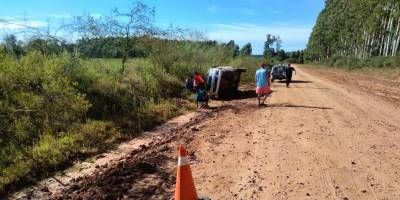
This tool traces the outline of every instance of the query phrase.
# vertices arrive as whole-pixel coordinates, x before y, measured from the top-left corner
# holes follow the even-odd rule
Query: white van
[[[242,69],[230,66],[222,66],[218,67],[213,67],[208,71],[207,82],[207,89],[208,95],[212,98],[230,98],[235,97],[236,93],[237,94],[240,81],[240,77],[241,73],[246,71],[246,69]]]

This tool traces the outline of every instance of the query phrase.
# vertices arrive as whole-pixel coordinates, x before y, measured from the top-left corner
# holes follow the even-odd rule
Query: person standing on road
[[[286,87],[289,87],[290,84],[292,79],[292,75],[293,71],[294,71],[296,75],[296,71],[294,67],[291,67],[291,64],[287,64],[289,65],[287,66],[285,72],[286,70]]]
[[[256,80],[256,90],[258,101],[258,106],[266,106],[265,102],[267,97],[271,90],[270,89],[270,83],[271,85],[270,78],[270,72],[267,68],[266,70],[266,66],[263,62],[260,66],[260,67],[256,72],[255,78]],[[262,98],[263,96],[263,100]]]

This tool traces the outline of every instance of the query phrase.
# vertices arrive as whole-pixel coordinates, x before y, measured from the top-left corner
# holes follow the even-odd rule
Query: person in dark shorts
[[[294,67],[292,67],[289,63],[288,66],[286,68],[286,87],[289,87],[290,84],[292,79],[292,75],[293,71],[294,71],[296,75],[296,71]]]

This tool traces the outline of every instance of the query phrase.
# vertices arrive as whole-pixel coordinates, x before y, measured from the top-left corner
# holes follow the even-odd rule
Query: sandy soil
[[[186,143],[189,152],[189,156],[198,194],[214,199],[323,199],[400,200],[400,92],[398,82],[385,81],[363,76],[350,76],[344,72],[296,66],[297,72],[290,88],[284,87],[284,83],[277,82],[273,84],[274,93],[268,101],[268,107],[259,108],[250,87],[241,88],[244,92],[240,100],[212,102],[213,109],[200,111],[196,114],[185,118],[182,122],[165,129],[159,127],[157,136],[135,148],[128,148],[120,158],[108,160],[107,165],[103,165],[72,179],[63,187],[48,187],[38,186],[35,192],[41,191],[41,198],[60,199],[171,199],[174,190],[176,159],[176,148],[179,143]],[[22,199],[36,198],[27,195],[18,197]]]

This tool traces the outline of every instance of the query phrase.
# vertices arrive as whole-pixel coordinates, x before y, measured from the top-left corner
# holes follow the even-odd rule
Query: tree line
[[[306,53],[307,60],[316,61],[327,60],[334,56],[349,57],[353,57],[359,59],[366,59],[378,56],[398,56],[400,53],[400,2],[397,0],[325,0],[325,7],[320,14],[314,27],[307,46]]]
[[[280,36],[276,36],[271,34],[266,34],[266,40],[264,43],[264,48],[263,57],[271,64],[282,62],[295,63],[303,63],[304,61],[304,51],[302,50],[286,52],[286,51],[282,49],[282,42],[283,42]]]
[[[41,52],[42,54],[49,55],[55,54],[58,55],[64,52],[72,53],[76,51],[83,57],[90,58],[123,58],[123,50],[121,50],[122,43],[124,42],[124,38],[118,37],[81,38],[74,43],[67,43],[66,41],[47,38],[32,38],[26,41],[18,40],[15,35],[8,35],[4,37],[4,42],[1,47],[10,55],[18,57],[22,56],[30,52],[35,51]],[[226,43],[220,43],[214,40],[197,41],[187,40],[175,40],[175,42],[184,43],[196,43],[205,47],[212,47],[219,46],[229,51],[232,57],[243,56],[252,56],[252,48],[251,43],[247,43],[241,48],[232,40]],[[129,45],[129,49],[127,54],[129,58],[141,58],[149,56],[149,50],[143,43],[148,42],[149,38],[143,37],[133,37],[130,40]],[[151,38],[151,40],[164,40],[159,38]],[[171,42],[174,40],[164,39],[166,41]]]

